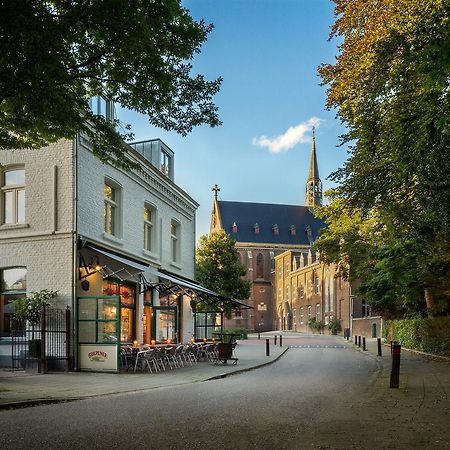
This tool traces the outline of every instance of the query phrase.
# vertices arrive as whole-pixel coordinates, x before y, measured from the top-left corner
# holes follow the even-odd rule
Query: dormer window
[[[232,231],[233,233],[237,233],[238,229],[236,222],[233,222],[232,227]]]
[[[279,235],[279,228],[277,224],[276,224],[272,226],[273,234],[275,235]]]
[[[90,98],[89,103],[90,108],[93,114],[98,116],[102,116],[105,120],[114,120],[114,107],[113,102],[104,96],[98,95],[99,96],[94,96]]]
[[[255,223],[254,226],[254,233],[258,235],[260,231],[260,228],[258,223]]]
[[[296,229],[295,225],[291,225],[290,230],[290,232],[291,236],[295,236],[296,234]]]
[[[310,226],[308,225],[305,229],[305,233],[306,233],[308,237],[312,237],[312,230]]]

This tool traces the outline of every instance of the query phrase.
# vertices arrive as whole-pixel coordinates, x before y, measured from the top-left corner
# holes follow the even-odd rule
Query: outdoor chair
[[[179,365],[179,367],[184,367],[183,358],[184,345],[180,345],[175,348],[174,357],[177,362]]]
[[[165,359],[171,369],[180,367],[178,366],[177,360],[175,356],[175,347],[169,347],[165,349]]]
[[[147,351],[146,349],[144,356],[149,370],[152,374],[151,364],[153,367],[156,372],[160,371],[160,369],[156,361],[157,349],[149,349]]]

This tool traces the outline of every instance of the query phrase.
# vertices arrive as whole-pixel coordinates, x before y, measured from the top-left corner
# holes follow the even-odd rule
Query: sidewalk
[[[215,365],[209,362],[203,361],[197,364],[163,372],[156,373],[144,372],[112,374],[104,373],[74,372],[63,373],[59,372],[44,374],[31,373],[20,371],[0,371],[0,409],[15,408],[39,404],[74,400],[117,393],[133,392],[216,379],[256,368],[274,362],[288,349],[288,343],[282,347],[276,346],[270,341],[270,356],[266,357],[265,339],[249,338],[251,339],[239,341],[235,351],[239,359],[236,365],[228,364]]]

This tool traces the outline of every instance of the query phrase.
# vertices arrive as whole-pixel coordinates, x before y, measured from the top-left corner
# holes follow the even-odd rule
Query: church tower
[[[319,175],[316,153],[315,142],[315,128],[313,127],[312,147],[310,164],[309,173],[306,185],[306,197],[305,206],[312,208],[322,205],[322,184]]]

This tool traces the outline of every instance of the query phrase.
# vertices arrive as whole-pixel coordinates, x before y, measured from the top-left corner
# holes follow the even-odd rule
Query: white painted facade
[[[77,296],[102,295],[102,282],[100,273],[89,276],[90,286],[89,291],[83,291],[79,280],[80,240],[87,241],[113,253],[189,278],[194,278],[195,230],[195,214],[198,204],[168,177],[137,152],[130,148],[129,157],[140,164],[140,169],[126,172],[100,162],[89,149],[89,144],[82,137],[75,140],[63,140],[38,150],[4,150],[0,152],[0,189],[5,171],[18,167],[25,170],[25,223],[5,225],[0,216],[0,274],[6,269],[16,267],[26,267],[26,294],[46,288],[60,291],[56,306],[61,307],[69,306],[75,312]],[[114,236],[105,232],[104,217],[104,190],[105,180],[113,182],[120,192],[118,208],[118,231]],[[179,341],[186,342],[193,336],[192,314],[188,297],[180,299]],[[152,251],[144,250],[144,226],[143,215],[144,205],[152,207],[156,215],[153,225]],[[143,328],[143,295],[136,284],[135,337],[142,342]],[[176,261],[173,260],[171,229],[173,223],[177,224],[179,234],[177,238],[178,251]],[[8,339],[0,338],[0,366],[2,353],[7,354],[10,349]],[[102,254],[98,256],[111,267],[121,266],[115,261],[110,260]],[[158,305],[159,295],[155,290],[152,294],[154,305]],[[143,273],[149,281],[156,281],[155,276]],[[4,207],[0,196],[0,212]],[[74,338],[76,343],[76,325],[74,325]],[[173,178],[173,157],[171,172]]]

